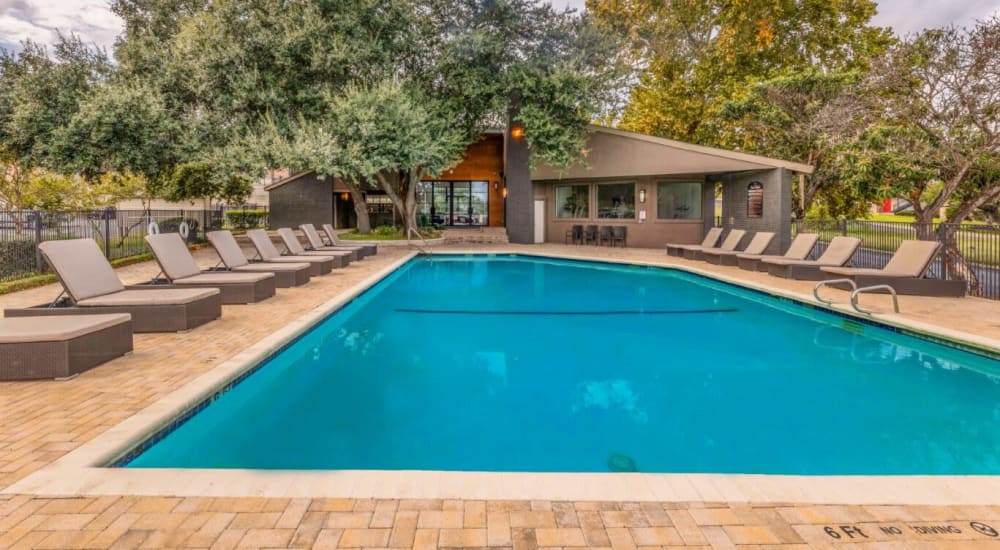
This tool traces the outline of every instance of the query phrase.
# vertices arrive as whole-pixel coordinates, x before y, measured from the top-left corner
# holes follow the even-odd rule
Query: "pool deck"
[[[284,493],[271,492],[251,473],[205,473],[206,479],[227,478],[231,483],[161,483],[159,488],[131,480],[111,491],[76,480],[77,490],[53,493],[51,487],[74,486],[57,464],[73,464],[73,456],[92,459],[98,443],[118,437],[180,392],[199,383],[219,384],[219,370],[249,356],[264,342],[288,337],[281,330],[297,329],[411,253],[406,249],[385,247],[378,255],[295,289],[281,289],[275,298],[250,306],[224,306],[224,318],[185,334],[141,334],[135,336],[135,352],[67,381],[0,383],[0,488],[9,488],[0,494],[0,548],[73,548],[388,547],[392,548],[499,547],[521,549],[577,547],[826,548],[1000,548],[1000,494],[997,476],[940,478],[818,478],[818,486],[787,477],[790,498],[779,502],[767,487],[774,479],[748,483],[745,477],[654,476],[663,486],[644,477],[639,483],[611,474],[587,474],[600,489],[579,486],[574,499],[556,477],[538,475],[451,478],[433,473],[381,475],[321,499],[312,495],[323,484],[283,482]],[[438,252],[517,252],[677,266],[781,293],[810,297],[813,283],[782,280],[756,273],[665,257],[662,251],[571,246],[466,245],[435,247]],[[1000,303],[988,300],[899,297],[902,314],[878,319],[912,326],[919,330],[962,331],[956,336],[983,347],[1000,342]],[[44,303],[59,293],[56,284],[0,297],[0,308]],[[142,282],[159,270],[149,261],[117,270],[125,282]],[[438,494],[425,498],[397,498],[427,494],[419,478],[431,475]],[[888,311],[887,297],[865,296],[864,305]],[[214,263],[213,252],[204,249],[195,254],[205,267]],[[44,490],[15,492],[9,486],[29,487],[39,481]],[[847,293],[833,290],[828,295],[843,303]]]

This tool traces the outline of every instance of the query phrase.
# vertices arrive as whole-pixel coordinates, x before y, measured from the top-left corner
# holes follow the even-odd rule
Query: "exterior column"
[[[506,229],[509,241],[518,244],[531,244],[534,240],[534,221],[533,188],[529,165],[530,153],[523,134],[523,127],[512,118],[505,133],[504,154],[504,177],[507,188],[506,209]],[[518,136],[518,128],[522,132]]]

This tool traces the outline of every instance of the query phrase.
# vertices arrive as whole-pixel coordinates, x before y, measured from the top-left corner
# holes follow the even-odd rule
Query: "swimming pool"
[[[613,471],[815,474],[1000,474],[1000,369],[995,360],[676,270],[510,256],[416,258],[279,353],[246,378],[129,458],[127,467],[302,469],[416,469],[478,471],[602,472]]]

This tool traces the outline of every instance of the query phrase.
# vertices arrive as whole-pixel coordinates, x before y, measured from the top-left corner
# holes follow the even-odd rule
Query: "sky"
[[[20,41],[29,38],[47,44],[54,44],[58,32],[78,34],[87,41],[111,50],[115,37],[121,30],[121,21],[109,11],[107,0],[0,0],[0,48],[15,48]],[[879,12],[874,21],[877,25],[893,27],[897,33],[902,34],[928,27],[937,27],[953,23],[961,25],[995,14],[1000,14],[1000,0],[878,0]],[[582,9],[586,0],[551,0],[556,7],[568,6]]]

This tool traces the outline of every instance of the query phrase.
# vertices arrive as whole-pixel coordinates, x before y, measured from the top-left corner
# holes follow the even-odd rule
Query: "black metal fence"
[[[800,233],[818,233],[820,237],[818,246],[813,250],[813,259],[822,253],[832,238],[840,235],[857,237],[862,240],[861,246],[851,260],[851,266],[867,268],[881,268],[885,266],[902,240],[935,240],[943,244],[941,251],[928,270],[927,277],[967,281],[970,295],[1000,300],[1000,227],[981,224],[967,224],[890,222],[862,220],[804,220],[793,222],[793,235]]]
[[[207,231],[223,228],[244,229],[267,226],[267,209],[251,206],[239,208],[204,210],[120,210],[112,208],[84,211],[26,211],[0,212],[0,281],[13,280],[44,272],[45,266],[36,246],[43,241],[82,238],[90,238],[96,240],[109,260],[141,255],[148,251],[143,238],[151,231],[157,230],[162,233],[177,232],[182,234],[189,243],[203,242]]]

